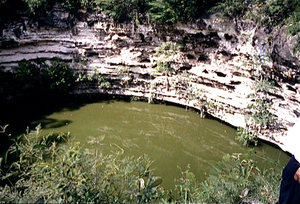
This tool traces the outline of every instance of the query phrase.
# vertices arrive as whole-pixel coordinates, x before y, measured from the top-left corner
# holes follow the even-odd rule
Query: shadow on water
[[[89,94],[87,95],[70,95],[66,96],[58,95],[54,95],[49,98],[41,98],[37,97],[25,98],[21,100],[17,101],[13,101],[10,103],[0,107],[0,126],[10,125],[6,129],[6,133],[10,134],[13,136],[17,136],[25,133],[26,129],[34,130],[37,125],[41,124],[43,129],[50,129],[62,127],[68,125],[73,122],[70,120],[59,120],[46,117],[54,112],[67,111],[73,111],[78,110],[83,107],[89,104],[94,103],[113,103],[116,101],[121,100],[125,102],[130,102],[130,97],[120,97],[103,94]],[[0,134],[1,139],[0,158],[7,149],[8,149],[11,144],[8,138],[4,135]],[[37,121],[39,122],[32,122]]]
[[[49,98],[34,98],[26,99],[21,101],[13,102],[0,108],[0,125],[5,126],[3,125],[9,124],[7,130],[10,134],[15,135],[19,135],[25,132],[26,128],[29,126],[30,129],[34,129],[37,123],[32,123],[32,121],[40,120],[44,123],[43,128],[54,128],[63,126],[72,122],[73,121],[68,120],[64,121],[60,121],[53,119],[46,119],[46,116],[51,114],[54,112],[59,112],[63,110],[68,111],[72,111],[77,110],[83,107],[88,104],[93,103],[111,103],[117,99],[121,100],[121,98],[117,98],[113,96],[105,95],[93,94],[95,95],[88,94],[90,95],[80,95],[62,96],[60,95]],[[127,98],[122,98],[122,100],[130,102],[129,98],[125,97]]]
[[[37,122],[33,122],[29,124],[32,126],[36,126],[40,124],[42,124],[42,129],[48,129],[59,128],[69,124],[73,122],[70,120],[59,120],[51,118],[44,118],[42,119],[41,119]]]
[[[17,101],[11,101],[10,103],[0,107],[0,124],[3,128],[6,124],[10,125],[5,129],[5,133],[1,133],[2,129],[0,129],[1,146],[0,151],[0,157],[4,158],[10,146],[14,145],[12,140],[17,138],[17,137],[26,133],[27,128],[33,131],[40,123],[42,129],[54,129],[66,126],[72,123],[72,120],[60,120],[52,118],[47,118],[47,116],[55,112],[66,111],[73,111],[78,110],[91,103],[102,103],[109,104],[121,100],[124,102],[130,102],[130,97],[120,97],[100,94],[90,94],[88,95],[71,95],[65,96],[59,95],[48,98],[41,98],[37,97],[33,98],[27,98]],[[16,154],[8,154],[6,159],[0,163],[0,167],[1,175],[4,175],[9,169],[11,164],[19,159]],[[58,144],[62,144],[66,142],[66,138],[61,137],[59,133],[52,133],[47,136],[47,144],[49,145],[55,142]],[[7,184],[11,184],[17,181],[17,176],[10,177],[10,181],[6,180],[0,180],[0,186]]]

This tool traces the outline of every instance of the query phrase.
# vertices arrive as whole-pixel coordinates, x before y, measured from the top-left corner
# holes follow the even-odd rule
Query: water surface
[[[184,171],[189,163],[192,171],[195,173],[198,181],[203,181],[206,175],[210,173],[212,169],[217,162],[222,160],[223,155],[235,153],[246,153],[250,150],[242,146],[239,142],[235,140],[237,130],[214,119],[203,119],[197,114],[191,111],[187,111],[183,108],[174,106],[151,104],[143,102],[105,101],[94,103],[86,104],[75,110],[66,109],[49,115],[34,123],[41,123],[44,132],[55,131],[70,132],[74,138],[89,147],[87,143],[89,136],[96,137],[104,137],[103,143],[99,148],[105,153],[109,153],[112,149],[111,144],[115,144],[122,148],[126,155],[138,157],[143,154],[147,154],[154,162],[151,167],[155,169],[155,174],[163,178],[163,186],[168,189],[174,189],[174,178],[181,178],[179,167]],[[268,160],[273,159],[280,162],[280,165],[284,166],[288,160],[289,156],[276,147],[261,142],[260,145],[254,149],[258,158],[258,165],[262,168],[270,166],[265,166]]]

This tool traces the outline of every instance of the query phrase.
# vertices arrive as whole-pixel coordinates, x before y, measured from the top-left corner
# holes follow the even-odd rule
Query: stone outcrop
[[[50,59],[54,57],[59,57],[72,65],[76,71],[91,74],[95,71],[99,72],[112,84],[108,89],[100,86],[79,86],[72,94],[91,93],[107,93],[117,95],[126,95],[170,102],[190,107],[215,117],[235,127],[245,127],[245,115],[248,105],[254,101],[248,95],[255,92],[252,87],[256,80],[260,78],[262,74],[277,81],[276,85],[268,95],[268,99],[272,103],[271,112],[277,116],[278,122],[276,130],[262,130],[255,133],[261,138],[283,147],[286,132],[295,122],[300,115],[299,99],[299,56],[294,56],[291,51],[294,39],[286,36],[283,28],[268,34],[250,22],[241,22],[239,32],[235,32],[237,27],[230,22],[222,22],[213,17],[205,19],[193,24],[182,24],[178,23],[173,26],[143,25],[124,24],[116,25],[103,14],[91,13],[81,10],[76,18],[57,5],[49,14],[52,20],[47,24],[40,24],[24,17],[21,21],[14,22],[8,25],[1,31],[0,50],[0,64],[10,71],[22,59],[33,60],[37,58],[43,58]],[[172,56],[171,62],[174,69],[174,74],[165,74],[155,72],[159,57],[154,55],[156,48],[169,40],[182,45],[181,49]],[[255,65],[252,63],[264,60],[264,63]],[[74,62],[74,58],[78,58],[77,63]]]

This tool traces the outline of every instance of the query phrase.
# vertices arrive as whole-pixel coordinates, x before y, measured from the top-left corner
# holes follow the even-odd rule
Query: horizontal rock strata
[[[25,18],[20,22],[12,24],[2,31],[0,61],[2,66],[9,70],[18,64],[21,59],[33,60],[37,58],[43,58],[50,59],[54,57],[59,57],[68,62],[79,72],[83,72],[91,74],[96,71],[101,73],[112,85],[108,88],[82,85],[77,87],[73,94],[92,93],[104,93],[149,98],[150,101],[154,99],[170,102],[193,108],[211,115],[235,127],[245,127],[245,112],[251,101],[249,94],[254,93],[253,84],[263,70],[262,66],[255,67],[253,63],[257,57],[263,59],[266,55],[267,49],[273,49],[272,55],[274,59],[266,62],[269,77],[277,80],[278,84],[269,94],[269,99],[272,103],[271,112],[278,117],[278,128],[274,130],[264,130],[255,133],[261,138],[283,147],[287,129],[291,128],[300,114],[299,101],[299,91],[298,74],[296,70],[297,58],[288,59],[276,50],[276,42],[282,42],[278,39],[272,39],[275,44],[268,47],[266,40],[267,36],[250,23],[244,25],[238,34],[231,24],[222,24],[215,19],[205,19],[197,24],[189,25],[177,24],[173,26],[138,25],[126,24],[117,27],[103,14],[85,14],[85,18],[78,20],[72,28],[61,27],[58,23],[50,27],[39,27]],[[175,74],[164,74],[155,72],[159,57],[155,56],[156,48],[168,41],[178,42],[182,47],[171,60],[175,70]],[[76,57],[84,61],[84,63],[73,63]],[[58,11],[64,12],[64,16],[68,16],[67,11]],[[291,62],[292,67],[288,65],[287,61]]]

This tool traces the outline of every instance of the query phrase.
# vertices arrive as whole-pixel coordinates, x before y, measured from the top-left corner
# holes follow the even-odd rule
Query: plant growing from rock
[[[269,91],[270,93],[274,87],[274,82],[268,79],[266,74],[263,69],[264,65],[269,64],[269,56],[254,56],[254,60],[247,64],[247,66],[251,66],[253,71],[254,71],[253,76],[257,78],[251,87],[254,93],[247,95],[252,99],[250,104],[248,104],[245,114],[245,119],[246,125],[245,129],[241,128],[238,128],[237,135],[236,139],[243,143],[244,145],[248,146],[251,144],[257,145],[258,137],[253,133],[260,133],[262,129],[274,128],[277,122],[276,117],[273,113],[270,112],[271,102],[268,98]]]
[[[162,73],[167,76],[174,74],[175,72],[174,67],[173,69],[172,65],[174,58],[174,56],[179,52],[180,48],[176,43],[170,41],[165,43],[164,43],[156,49],[156,51],[155,55],[158,59],[157,60],[156,72],[161,73]]]
[[[258,142],[258,140],[257,136],[252,133],[247,129],[245,129],[240,127],[237,129],[237,133],[236,140],[237,140],[243,144],[244,146],[248,146],[253,145],[257,146]]]
[[[34,14],[35,14],[36,10],[42,7],[43,5],[44,7],[47,2],[46,0],[25,0],[25,1],[27,4],[30,12]]]
[[[246,121],[250,129],[261,131],[261,129],[272,128],[276,123],[276,118],[274,114],[269,111],[271,106],[270,102],[268,101],[267,96],[268,92],[273,88],[274,84],[275,83],[268,81],[270,80],[262,79],[261,80],[255,83],[254,84],[253,88],[255,91],[255,93],[249,96],[253,98],[254,102],[254,103],[248,105],[248,109],[251,113],[246,117]]]
[[[155,96],[155,92],[156,88],[157,85],[155,81],[151,81],[150,84],[149,92],[148,103],[153,103],[153,100]]]
[[[248,146],[252,144],[256,146],[258,143],[258,139],[254,132],[261,132],[262,129],[272,128],[276,125],[277,119],[276,121],[276,116],[270,112],[271,103],[267,99],[267,94],[274,86],[273,82],[266,80],[261,78],[261,80],[253,84],[253,88],[256,92],[253,94],[248,95],[253,98],[254,102],[247,106],[248,113],[245,117],[246,127],[245,129],[240,127],[237,130],[237,135],[236,139],[242,143],[243,145]]]
[[[131,71],[130,67],[126,66],[125,66],[121,65],[123,66],[118,66],[117,69],[117,75],[120,75],[122,77],[121,81],[121,85],[125,84],[125,85],[129,83],[132,80],[130,72],[131,72]]]
[[[151,1],[148,3],[150,8],[149,10],[149,14],[151,21],[158,23],[168,24],[172,24],[174,22],[179,18],[178,14],[168,1],[156,0],[155,1]]]
[[[118,75],[122,75],[129,76],[129,75],[131,71],[130,67],[126,66],[118,66],[117,69],[117,73]]]
[[[223,19],[226,18],[233,20],[234,20],[235,24],[235,28],[238,32],[239,31],[238,20],[239,20],[243,17],[245,13],[248,9],[248,6],[244,3],[247,1],[237,0],[224,0],[226,1],[221,1],[217,3],[214,7],[210,9],[210,12],[214,13],[218,13]]]
[[[97,86],[100,88],[109,88],[111,85],[109,81],[107,81],[105,77],[96,69],[94,69],[92,73],[87,73],[86,71],[82,71],[78,72],[76,76],[77,76],[76,82],[79,83],[79,86],[88,88],[91,86]]]
[[[203,93],[203,90],[193,86],[189,75],[185,77],[184,75],[180,75],[178,79],[178,80],[176,88],[176,94],[179,99],[185,99],[189,104],[191,100],[192,101],[196,101],[193,105],[197,107],[198,107],[201,117],[205,118],[206,107],[208,104],[206,97]]]
[[[67,93],[73,89],[75,80],[74,74],[68,64],[64,62],[59,58],[55,58],[50,61],[51,65],[47,64],[45,59],[37,59],[33,61],[29,61],[23,60],[19,62],[18,66],[14,68],[16,84],[20,90],[20,94],[24,95],[31,96],[38,94],[43,95],[51,93]]]
[[[103,11],[111,17],[115,22],[120,23],[128,21],[131,21],[139,24],[139,16],[147,10],[147,5],[146,0],[94,0],[95,4],[97,5],[98,9]]]

